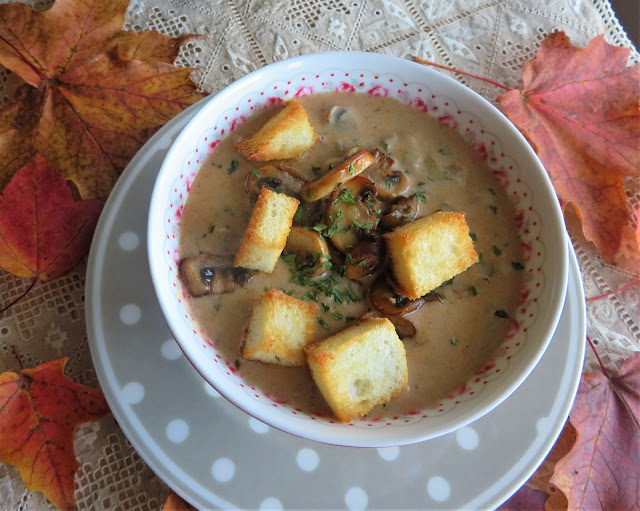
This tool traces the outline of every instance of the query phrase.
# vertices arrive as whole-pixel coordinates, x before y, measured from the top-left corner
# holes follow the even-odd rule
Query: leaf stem
[[[636,285],[640,284],[640,279],[639,279],[624,286],[615,290],[599,295],[594,297],[590,297],[585,300],[588,302],[595,301],[627,289]]]
[[[453,68],[422,59],[414,56],[412,58],[414,62],[424,65],[438,68],[456,73],[463,75],[468,76],[475,79],[480,80],[508,91],[512,90],[504,85],[492,80],[476,75]]]
[[[18,302],[32,290],[38,281],[38,279],[34,278],[31,283],[29,287],[19,296],[7,305],[1,309],[0,310],[0,316]]]
[[[587,334],[587,340],[593,351],[598,361],[604,375],[608,378],[610,378],[610,376],[603,363],[595,346]]]

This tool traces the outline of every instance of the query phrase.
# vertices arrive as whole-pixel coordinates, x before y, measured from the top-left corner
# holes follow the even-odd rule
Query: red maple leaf
[[[103,203],[97,200],[89,200],[74,202],[71,191],[62,177],[57,174],[50,164],[37,154],[32,160],[15,175],[0,197],[0,267],[18,276],[46,280],[60,276],[76,266],[88,252],[93,234]]]
[[[26,487],[32,491],[40,491],[60,510],[75,509],[74,480],[78,465],[73,448],[73,434],[77,425],[100,418],[110,411],[101,391],[89,388],[71,381],[64,374],[64,368],[67,358],[45,363],[33,369],[22,369],[21,375],[11,372],[0,373],[0,461],[13,465],[18,469]]]
[[[531,143],[551,177],[556,192],[564,205],[572,203],[581,219],[585,236],[594,243],[607,261],[613,263],[621,242],[624,228],[630,224],[632,216],[627,207],[623,177],[640,175],[640,66],[626,67],[630,52],[629,48],[614,47],[606,43],[603,36],[594,37],[585,49],[574,47],[564,33],[558,32],[550,35],[543,41],[535,59],[523,64],[523,90],[512,90],[501,95],[497,100],[505,113]]]

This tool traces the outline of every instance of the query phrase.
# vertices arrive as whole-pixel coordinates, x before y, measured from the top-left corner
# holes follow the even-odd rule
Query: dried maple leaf
[[[62,176],[74,182],[83,198],[105,198],[124,167],[151,134],[179,112],[202,97],[189,77],[191,70],[172,66],[181,44],[191,36],[172,39],[153,32],[122,32],[128,0],[56,0],[52,9],[39,13],[25,5],[16,3],[0,6],[0,63],[18,75],[26,82],[18,91],[14,100],[0,109],[0,150],[5,157],[0,164],[0,189],[37,152],[53,163]]]
[[[198,511],[178,495],[174,492],[171,492],[166,501],[161,511]]]
[[[609,510],[620,509],[637,509],[640,501],[640,477],[638,472],[640,465],[640,352],[635,352],[624,362],[618,375],[610,378],[603,374],[584,374],[579,389],[570,417],[571,422],[577,431],[576,443],[569,453],[557,463],[551,482],[564,492],[569,502],[569,509]]]
[[[625,67],[631,50],[606,44],[603,36],[596,36],[584,50],[574,47],[564,33],[558,32],[550,35],[543,41],[535,59],[523,64],[524,89],[505,92],[497,100],[505,113],[531,143],[548,172],[558,195],[564,205],[572,203],[581,218],[585,235],[589,240],[593,241],[607,261],[613,263],[621,241],[623,228],[630,223],[631,214],[627,209],[623,177],[640,175],[640,66]]]
[[[22,369],[21,375],[11,372],[0,373],[0,461],[8,463],[17,467],[27,488],[32,491],[41,491],[59,510],[75,509],[74,479],[78,466],[73,447],[73,434],[77,425],[100,418],[110,411],[101,391],[89,388],[71,381],[63,375],[66,358],[49,362],[32,369]]]
[[[46,280],[60,276],[76,266],[88,252],[93,234],[103,203],[97,199],[74,202],[71,191],[62,177],[41,156],[37,155],[15,175],[0,197],[0,267],[18,276]]]

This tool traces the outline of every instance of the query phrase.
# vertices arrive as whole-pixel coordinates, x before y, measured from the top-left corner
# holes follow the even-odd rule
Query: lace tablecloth
[[[605,33],[610,44],[632,46],[606,0],[174,0],[133,0],[127,13],[126,28],[134,30],[153,29],[172,37],[191,32],[207,36],[184,45],[177,64],[196,68],[192,77],[204,91],[215,92],[251,71],[272,62],[305,53],[336,50],[358,50],[384,53],[406,58],[415,55],[517,87],[521,82],[521,64],[533,57],[542,39],[552,31],[563,30],[577,46],[585,46],[594,35]],[[73,380],[91,386],[98,386],[89,353],[84,320],[84,290],[85,268],[83,264],[65,277],[39,285],[0,318],[0,372],[19,369],[12,347],[18,347],[24,367],[33,367],[48,360],[70,356],[66,371]],[[109,510],[160,510],[170,491],[140,459],[112,417],[79,427],[75,441],[80,468],[76,479],[78,509]],[[636,286],[588,305],[589,333],[607,366],[614,372],[631,352],[640,350],[640,287]],[[583,237],[577,223],[569,219],[569,229],[583,274],[587,297],[606,293],[638,278],[632,271],[606,264]],[[22,511],[51,508],[40,493],[27,493],[16,469],[0,463],[0,508]],[[5,304],[21,294],[30,283],[0,271],[0,301]],[[501,90],[482,82],[459,77],[460,81],[492,101]],[[628,181],[628,203],[634,210],[640,208],[640,180]],[[0,69],[0,100],[4,101],[11,92],[11,75]],[[588,350],[585,371],[599,371],[593,352]],[[50,1],[34,1],[36,8],[46,8]],[[630,56],[633,63],[640,61],[637,51]]]

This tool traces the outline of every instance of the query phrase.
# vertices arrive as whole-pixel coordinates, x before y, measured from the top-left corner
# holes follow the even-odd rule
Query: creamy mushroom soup
[[[235,151],[234,144],[256,132],[280,107],[276,106],[254,115],[218,144],[194,179],[182,216],[180,231],[180,259],[211,253],[212,264],[229,267],[227,273],[217,276],[214,293],[189,298],[193,312],[209,339],[246,381],[274,399],[322,416],[332,414],[312,380],[307,367],[283,367],[241,359],[244,330],[253,301],[270,288],[280,289],[296,298],[318,302],[320,309],[315,332],[320,339],[353,323],[366,314],[391,317],[406,347],[410,385],[404,394],[372,410],[367,417],[394,416],[436,405],[440,399],[453,393],[486,364],[507,333],[518,304],[524,278],[521,247],[511,203],[482,158],[459,134],[441,125],[436,119],[396,100],[355,93],[325,93],[300,98],[319,139],[300,159],[280,162],[251,162]],[[352,183],[351,188],[356,201],[370,202],[365,218],[348,220],[355,226],[336,226],[336,204],[340,206],[339,194],[299,208],[293,223],[327,235],[332,228],[344,234],[335,238],[342,252],[329,239],[330,255],[320,257],[321,271],[311,274],[290,256],[282,255],[272,274],[231,270],[260,186],[269,186],[283,193],[299,193],[301,179],[314,180],[362,148],[385,159],[386,178],[372,186],[373,176],[363,173],[369,192],[356,197],[362,190]],[[464,212],[480,261],[418,301],[411,301],[395,294],[386,277],[389,262],[378,261],[372,275],[364,275],[353,263],[348,275],[360,278],[349,279],[344,276],[350,256],[343,253],[360,240],[370,240],[374,245],[379,234],[415,217],[425,216],[438,210]],[[383,188],[396,188],[399,176],[406,181],[402,197],[392,198]],[[266,166],[275,164],[287,170],[276,177]]]

